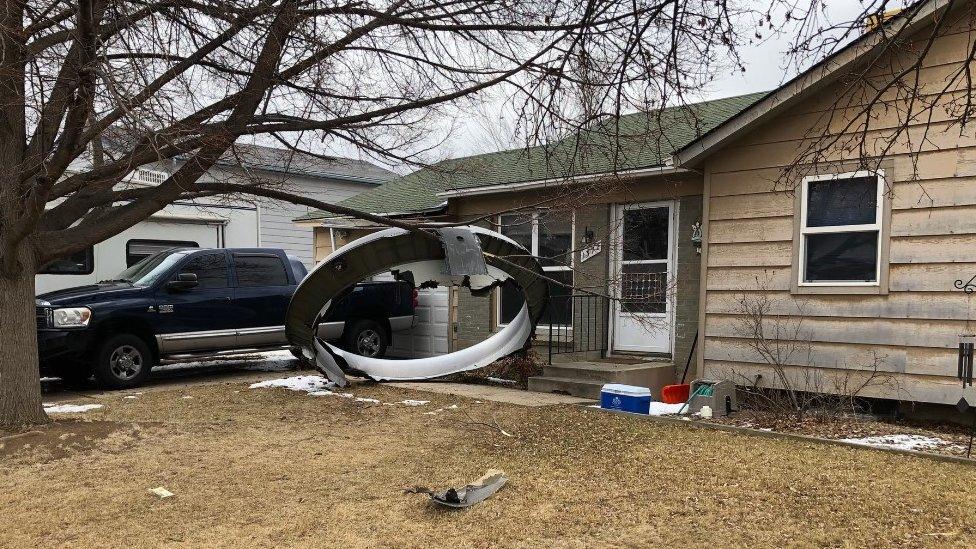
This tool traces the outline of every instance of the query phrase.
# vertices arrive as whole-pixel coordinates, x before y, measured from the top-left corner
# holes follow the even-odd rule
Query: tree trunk
[[[49,421],[42,407],[37,342],[34,275],[35,268],[29,244],[21,243],[17,251],[19,265],[15,272],[0,273],[0,301],[4,306],[4,311],[0,316],[0,428],[15,428],[27,425],[43,423]]]

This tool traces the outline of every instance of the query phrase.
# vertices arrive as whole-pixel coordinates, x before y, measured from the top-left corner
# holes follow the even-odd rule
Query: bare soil
[[[858,547],[972,547],[976,541],[976,467],[865,450],[745,436],[653,422],[574,406],[527,408],[369,384],[354,385],[349,392],[381,403],[273,389],[248,389],[245,383],[232,383],[147,392],[131,400],[118,393],[98,397],[105,407],[71,419],[62,415],[57,422],[0,449],[0,547],[719,547],[723,546]],[[486,502],[462,512],[437,509],[422,495],[403,494],[401,489],[418,484],[434,487],[461,484],[481,476],[488,468],[502,468],[512,477],[508,485]],[[176,495],[162,500],[148,492],[161,485]],[[405,399],[429,400],[427,405],[412,407],[397,403]]]

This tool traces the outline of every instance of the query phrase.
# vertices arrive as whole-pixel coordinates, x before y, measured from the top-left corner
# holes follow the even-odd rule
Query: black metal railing
[[[580,293],[571,295],[551,296],[550,307],[539,326],[544,330],[548,328],[548,358],[551,365],[553,355],[586,352],[596,352],[605,353],[608,347],[608,324],[610,309],[610,300],[605,296],[589,293]],[[561,315],[555,312],[561,310]]]

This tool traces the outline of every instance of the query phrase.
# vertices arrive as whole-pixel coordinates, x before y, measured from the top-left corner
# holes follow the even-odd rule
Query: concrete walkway
[[[469,384],[446,382],[432,381],[428,382],[402,382],[388,383],[392,386],[414,390],[465,397],[475,399],[506,403],[524,406],[536,407],[569,404],[577,404],[593,402],[592,400],[559,394],[531,392],[512,388],[478,384]]]

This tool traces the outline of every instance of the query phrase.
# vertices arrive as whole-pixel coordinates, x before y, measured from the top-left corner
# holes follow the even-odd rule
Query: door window
[[[245,255],[235,254],[235,268],[237,276],[237,283],[239,287],[288,286],[289,282],[286,269],[280,258],[275,255]]]
[[[197,255],[192,258],[179,269],[178,273],[192,273],[197,275],[198,283],[197,288],[205,289],[222,288],[228,287],[228,267],[226,257],[224,253],[210,253],[206,254]]]
[[[662,314],[667,312],[668,280],[668,265],[670,249],[670,207],[664,206],[624,210],[622,218],[622,236],[620,276],[620,310],[624,313],[645,313]]]

